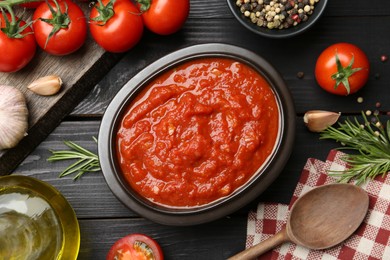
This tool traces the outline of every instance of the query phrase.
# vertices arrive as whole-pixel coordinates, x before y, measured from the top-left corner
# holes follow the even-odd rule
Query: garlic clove
[[[57,93],[60,89],[63,82],[62,81],[60,77],[55,75],[48,75],[50,76],[45,76],[37,79],[30,84],[27,88],[37,94],[45,96],[53,95]]]
[[[312,110],[306,112],[303,118],[304,122],[310,131],[315,132],[320,132],[326,129],[327,127],[332,125],[337,122],[341,114],[341,113],[319,110]]]
[[[18,89],[10,86],[0,85],[0,150],[11,148],[16,146],[23,137],[27,134],[28,126],[28,110],[25,98],[22,92]]]

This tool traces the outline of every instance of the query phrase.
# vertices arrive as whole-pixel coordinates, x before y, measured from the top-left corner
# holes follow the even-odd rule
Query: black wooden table
[[[306,110],[319,109],[342,112],[343,117],[357,115],[363,110],[374,110],[376,101],[382,103],[380,110],[383,114],[390,110],[390,62],[382,62],[379,57],[384,54],[390,55],[390,8],[387,1],[345,0],[330,0],[324,15],[312,29],[299,36],[283,40],[266,39],[244,29],[233,17],[228,8],[225,0],[191,0],[190,16],[182,30],[174,35],[162,37],[147,33],[136,47],[124,55],[114,68],[100,81],[89,95],[20,165],[13,174],[28,175],[50,183],[66,197],[74,209],[79,220],[81,232],[81,241],[79,259],[104,259],[110,247],[117,239],[131,233],[144,233],[156,239],[162,246],[166,259],[224,259],[244,249],[246,234],[247,211],[255,208],[258,202],[264,201],[288,203],[307,159],[312,157],[324,160],[330,149],[337,147],[334,142],[319,140],[318,134],[309,132],[304,126],[302,118]],[[122,205],[112,194],[106,184],[101,172],[86,175],[74,182],[71,177],[58,178],[58,174],[69,164],[64,162],[50,163],[45,160],[50,156],[49,149],[66,149],[63,140],[70,140],[96,152],[97,146],[92,137],[97,137],[99,125],[104,111],[109,102],[121,87],[140,70],[157,59],[177,49],[197,44],[210,42],[227,43],[246,48],[262,56],[273,64],[282,74],[292,93],[295,102],[297,126],[295,145],[289,161],[277,180],[257,199],[234,214],[210,223],[191,227],[173,227],[156,224],[137,215]],[[356,44],[366,52],[371,64],[370,79],[366,86],[357,94],[345,97],[336,96],[326,93],[316,84],[313,71],[316,59],[323,49],[336,42],[348,42]],[[304,78],[297,78],[298,72],[304,72]],[[364,97],[364,103],[357,103],[358,97]]]

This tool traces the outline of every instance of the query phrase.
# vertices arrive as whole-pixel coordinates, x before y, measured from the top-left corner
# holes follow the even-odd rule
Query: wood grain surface
[[[384,1],[346,0],[330,1],[324,15],[312,29],[294,38],[283,40],[266,39],[244,29],[231,15],[225,0],[191,0],[190,16],[182,30],[171,36],[158,36],[146,31],[142,41],[133,49],[128,52],[110,69],[106,68],[107,73],[97,80],[89,94],[61,123],[43,142],[38,145],[13,173],[31,176],[46,181],[61,191],[74,208],[79,220],[81,231],[81,243],[79,259],[104,259],[111,245],[122,236],[137,232],[149,235],[157,240],[162,246],[166,259],[208,259],[212,260],[225,259],[245,248],[247,214],[249,210],[256,208],[257,203],[261,201],[289,203],[304,164],[308,158],[316,158],[324,161],[330,149],[338,147],[335,142],[320,140],[318,134],[308,132],[303,123],[302,116],[309,109],[323,109],[343,112],[342,120],[349,116],[359,115],[361,110],[375,110],[375,102],[381,102],[380,111],[384,114],[390,110],[390,72],[390,62],[380,62],[380,56],[385,54],[390,56],[390,10]],[[110,191],[101,173],[87,174],[77,181],[73,181],[71,177],[58,178],[58,174],[69,164],[64,162],[50,163],[46,161],[50,154],[49,149],[65,149],[64,140],[74,141],[96,152],[97,148],[91,136],[97,137],[101,118],[107,105],[122,86],[138,72],[154,61],[175,50],[192,45],[211,42],[228,43],[249,49],[264,57],[276,67],[286,81],[293,96],[297,112],[297,129],[294,149],[289,161],[274,183],[258,198],[235,213],[214,222],[193,227],[170,227],[156,224],[139,216],[121,204]],[[314,79],[314,64],[321,51],[335,42],[351,42],[362,48],[368,55],[371,65],[371,71],[369,81],[365,87],[355,95],[340,97],[329,94],[319,88]],[[297,77],[297,72],[305,72],[302,80]],[[357,103],[357,97],[364,97],[364,103]]]

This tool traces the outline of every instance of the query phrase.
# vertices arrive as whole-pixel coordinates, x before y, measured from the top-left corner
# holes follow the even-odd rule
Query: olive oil
[[[0,259],[24,259],[28,260],[33,259],[76,259],[78,254],[80,240],[80,236],[78,222],[73,210],[65,199],[59,192],[49,185],[43,182],[30,177],[20,176],[10,176],[0,177]]]
[[[60,222],[56,214],[51,207],[48,202],[32,191],[22,188],[17,187],[13,188],[9,188],[1,192],[0,199],[0,259],[56,259],[58,254],[62,250],[63,234]]]

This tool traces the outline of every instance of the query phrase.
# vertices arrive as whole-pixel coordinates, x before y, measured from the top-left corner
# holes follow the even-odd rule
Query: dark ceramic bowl
[[[253,23],[246,17],[242,14],[239,8],[236,4],[236,0],[227,0],[228,5],[231,11],[235,17],[244,27],[253,32],[260,35],[270,38],[287,38],[295,36],[304,32],[313,26],[318,20],[322,15],[326,7],[328,0],[321,0],[316,4],[312,15],[310,15],[307,21],[299,23],[298,25],[289,28],[283,29],[269,29],[264,27],[260,27]]]
[[[155,222],[168,225],[193,225],[208,222],[225,216],[237,210],[257,197],[273,182],[282,170],[290,155],[292,148],[295,132],[295,111],[293,101],[286,85],[279,73],[266,61],[254,53],[239,47],[223,44],[203,44],[181,49],[158,60],[144,69],[126,83],[113,99],[104,114],[100,128],[98,142],[98,149],[101,166],[106,182],[113,193],[123,204],[138,214]],[[135,192],[127,183],[123,177],[116,158],[116,149],[115,144],[116,132],[126,109],[139,92],[153,79],[160,74],[182,63],[195,59],[206,57],[221,57],[230,58],[244,63],[252,67],[268,81],[275,94],[280,113],[280,122],[279,137],[274,150],[268,161],[264,164],[247,183],[228,196],[217,201],[202,206],[182,208],[166,207],[153,203]]]

